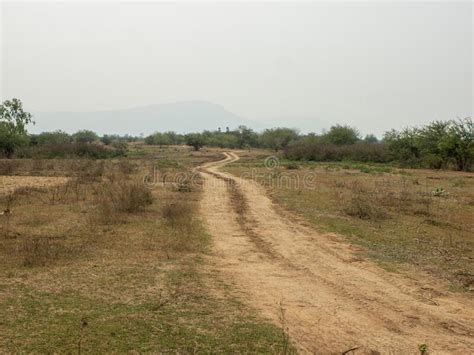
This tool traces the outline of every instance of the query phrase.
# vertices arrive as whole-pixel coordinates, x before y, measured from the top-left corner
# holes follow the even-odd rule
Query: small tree
[[[245,126],[241,125],[235,133],[239,140],[238,147],[241,148],[255,146],[258,140],[258,135],[252,129]],[[227,133],[231,133],[233,132],[229,132]]]
[[[346,125],[343,126],[338,124],[336,126],[332,126],[330,129],[323,137],[327,142],[337,145],[348,145],[356,143],[360,138],[360,134],[357,129]]]
[[[73,138],[76,143],[91,143],[98,140],[99,139],[98,135],[94,132],[89,130],[81,130],[73,134]]]
[[[171,144],[176,145],[182,143],[182,136],[173,131],[169,131],[162,134],[166,137],[168,144]]]
[[[71,138],[69,134],[61,130],[56,130],[58,131],[48,132],[44,132],[36,136],[32,137],[32,141],[36,142],[36,144],[41,145],[54,145],[63,144],[71,142]]]
[[[406,128],[400,132],[393,129],[389,131],[384,134],[384,141],[387,145],[390,152],[392,158],[402,163],[410,165],[416,165],[420,163],[420,157],[421,155],[418,142],[419,132],[416,128]]]
[[[160,148],[164,145],[171,145],[172,143],[168,135],[159,132],[154,134],[154,144],[160,146]]]
[[[447,130],[447,134],[440,139],[439,148],[442,154],[454,160],[458,170],[468,171],[474,162],[474,125],[471,118],[466,118],[462,120],[451,121]]]
[[[28,139],[26,127],[28,124],[33,123],[31,114],[23,110],[22,102],[18,99],[14,98],[13,99],[4,101],[0,107],[0,149],[9,159],[13,154],[18,147],[28,144]]]
[[[105,145],[109,145],[114,141],[114,137],[109,135],[102,135],[104,136],[100,137],[100,141]]]
[[[372,134],[367,134],[364,139],[364,142],[369,143],[378,143],[378,140],[376,136]]]
[[[154,145],[154,135],[150,135],[146,137],[145,138],[144,140],[145,144],[150,145]]]
[[[192,134],[188,134],[185,138],[186,144],[193,147],[195,151],[197,151],[205,145],[205,140],[203,135],[199,133],[193,133]]]
[[[281,149],[285,149],[290,143],[298,138],[298,133],[296,130],[288,128],[275,128],[273,129],[267,129],[261,134],[260,139],[261,144],[265,147],[273,149],[277,151]]]

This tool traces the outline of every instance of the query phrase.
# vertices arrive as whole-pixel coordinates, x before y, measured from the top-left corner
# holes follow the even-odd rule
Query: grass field
[[[2,210],[8,206],[11,213],[0,216],[0,352],[74,353],[89,352],[281,352],[285,339],[280,328],[255,315],[253,311],[230,294],[227,282],[206,268],[206,256],[209,250],[210,240],[197,213],[197,204],[201,193],[199,187],[186,179],[192,172],[192,168],[206,161],[219,159],[220,153],[212,149],[193,152],[184,147],[161,148],[133,145],[128,158],[110,161],[54,160],[13,160],[0,162],[1,174],[8,175],[9,187],[16,183],[14,192],[0,196],[0,206]],[[158,168],[158,184],[151,189],[144,188],[144,175],[152,178]],[[41,183],[48,175],[56,184],[25,184],[33,174]]]
[[[343,163],[324,163],[280,161],[280,166],[270,169],[264,166],[264,159],[274,152],[254,150],[240,153],[241,159],[224,169],[238,176],[255,179],[267,187],[268,192],[277,203],[303,217],[319,230],[336,233],[345,237],[351,242],[363,247],[363,254],[376,260],[387,269],[395,271],[406,268],[421,269],[448,281],[451,289],[462,291],[474,291],[474,174],[448,171],[399,169],[388,165]],[[311,186],[304,186],[305,179]]]
[[[41,160],[1,160],[0,171],[5,186],[0,197],[0,211],[10,211],[0,216],[0,349],[5,352],[194,352],[280,353],[295,350],[287,347],[288,336],[282,327],[263,318],[237,294],[234,285],[209,264],[212,241],[202,222],[198,207],[202,195],[201,176],[192,169],[206,162],[222,159],[222,152],[217,149],[205,149],[195,152],[185,147],[154,147],[136,143],[131,146],[127,157],[113,160],[85,160],[63,159]],[[358,246],[362,256],[371,258],[390,271],[429,272],[453,290],[464,292],[473,292],[474,174],[447,171],[403,170],[392,166],[346,163],[319,163],[280,161],[274,166],[263,161],[274,152],[261,150],[239,151],[241,159],[223,168],[237,176],[255,179],[265,186],[269,195],[282,207],[295,213],[319,230],[341,235]]]

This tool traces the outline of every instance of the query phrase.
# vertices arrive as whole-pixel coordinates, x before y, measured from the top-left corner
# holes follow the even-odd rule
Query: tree
[[[183,140],[183,139],[182,135],[180,135],[173,131],[168,131],[164,133],[164,135],[169,143],[169,144],[176,145],[181,144]]]
[[[150,145],[154,145],[154,135],[150,135],[146,137],[145,138],[144,140],[145,144]]]
[[[232,134],[218,134],[216,138],[217,140],[217,145],[221,148],[229,148],[234,149],[238,147],[239,145],[239,141],[238,137]]]
[[[257,145],[258,137],[257,133],[255,133],[252,129],[247,127],[243,125],[241,125],[235,133],[238,137],[239,141],[238,146],[240,149],[246,147],[256,146]]]
[[[71,142],[71,136],[67,133],[61,130],[56,130],[58,131],[48,132],[44,132],[36,136],[32,137],[32,142],[33,140],[39,145],[55,145],[69,143]]]
[[[197,151],[205,145],[205,141],[204,136],[200,133],[192,133],[185,136],[185,138],[186,144],[193,147],[195,151]]]
[[[160,147],[164,145],[168,145],[179,144],[182,142],[182,136],[172,131],[170,131],[163,133],[159,132],[155,132],[155,133],[145,138],[145,143],[149,145],[159,145]]]
[[[356,143],[360,138],[360,134],[357,129],[346,125],[343,126],[338,124],[336,126],[332,126],[330,129],[323,137],[327,142],[332,144],[339,145],[348,145]]]
[[[17,148],[28,143],[28,137],[26,127],[28,124],[33,123],[31,114],[24,111],[22,103],[19,99],[13,98],[14,99],[4,101],[0,107],[0,148],[9,159]]]
[[[125,154],[127,150],[128,145],[126,141],[117,140],[113,140],[110,144],[110,146],[117,150],[120,154]]]
[[[397,161],[411,165],[418,165],[420,161],[421,154],[418,142],[418,137],[419,131],[414,128],[406,128],[400,132],[393,129],[389,131],[384,134],[384,141],[387,145],[392,158]]]
[[[277,151],[281,149],[285,149],[290,143],[298,138],[298,133],[296,130],[288,128],[275,128],[273,129],[267,129],[261,134],[260,139],[261,145],[265,147],[273,149]]]
[[[76,143],[91,143],[98,140],[99,139],[98,135],[94,132],[89,130],[80,130],[72,135],[73,138]]]
[[[103,144],[108,146],[109,145],[114,141],[114,137],[109,135],[102,135],[104,136],[100,137],[100,140]]]
[[[393,158],[398,161],[412,166],[424,166],[437,169],[454,166],[458,170],[470,170],[474,162],[474,133],[473,122],[471,118],[466,118],[461,120],[439,121],[435,121],[421,128],[407,128],[400,132],[393,130],[386,133],[384,137],[384,141],[388,146]]]
[[[364,139],[364,142],[369,143],[378,143],[378,140],[376,136],[372,134],[367,134]]]
[[[448,133],[451,122],[449,121],[435,121],[417,130],[416,143],[424,164],[431,168],[440,169],[448,164],[448,154],[441,151],[440,142],[444,140]]]
[[[454,121],[450,121],[449,126],[447,129],[447,134],[440,139],[439,146],[440,152],[449,158],[453,159],[458,170],[468,171],[474,162],[474,125],[471,118],[465,118],[465,119]]]

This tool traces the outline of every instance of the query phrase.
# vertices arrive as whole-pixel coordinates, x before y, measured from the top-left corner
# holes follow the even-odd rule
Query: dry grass
[[[77,254],[77,251],[65,245],[61,239],[44,237],[31,236],[29,237],[24,237],[19,240],[17,245],[16,252],[21,263],[21,265],[30,267],[51,265],[52,264],[61,258],[71,258],[72,255]]]
[[[4,195],[13,193],[16,190],[20,188],[46,188],[61,185],[68,181],[68,178],[64,177],[50,177],[28,176],[8,176],[2,175],[0,178],[0,195]]]
[[[364,247],[366,255],[372,257],[388,268],[396,269],[409,264],[449,281],[456,290],[474,290],[474,270],[472,261],[474,257],[474,175],[469,173],[423,170],[400,170],[389,167],[354,164],[323,164],[301,163],[300,169],[287,172],[285,160],[276,171],[270,171],[262,167],[264,153],[246,153],[242,160],[225,169],[238,176],[254,168],[258,180],[267,187],[275,201],[300,214],[320,229],[344,235],[352,242]],[[288,174],[297,174],[302,182],[305,175],[311,174],[315,183],[313,188],[297,187],[278,183],[279,179]]]
[[[369,189],[357,182],[352,185],[350,191],[341,204],[341,211],[350,216],[362,219],[378,220],[388,218],[388,214],[384,206],[377,204],[377,200],[380,196],[379,191],[375,189]]]
[[[172,226],[178,226],[186,223],[186,222],[193,213],[192,209],[191,204],[185,201],[179,201],[169,202],[164,205],[162,211],[163,218]]]
[[[17,187],[14,194],[0,196],[0,209],[9,206],[11,215],[0,215],[0,352],[76,352],[80,343],[81,352],[219,352],[270,352],[281,347],[278,329],[253,316],[250,311],[230,296],[215,298],[209,288],[210,282],[225,295],[225,287],[216,275],[206,276],[201,268],[203,256],[209,246],[209,239],[197,214],[197,204],[200,198],[199,179],[194,180],[191,189],[177,188],[172,179],[174,173],[192,176],[192,167],[210,159],[218,159],[220,155],[216,150],[189,154],[189,149],[175,148],[142,151],[135,146],[135,156],[113,161],[56,160],[48,161],[17,160],[9,167],[13,180],[34,174],[67,178],[62,184],[44,187]],[[142,185],[143,177],[158,166],[161,173],[168,173],[167,183],[149,190]]]
[[[93,214],[92,219],[106,224],[116,222],[120,219],[119,213],[137,213],[144,210],[145,208],[153,203],[153,198],[150,190],[145,186],[138,182],[121,181],[117,180],[112,182],[108,181],[101,183],[94,187],[94,202],[96,213]]]

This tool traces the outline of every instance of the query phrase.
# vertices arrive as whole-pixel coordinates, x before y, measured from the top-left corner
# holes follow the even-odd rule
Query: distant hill
[[[70,133],[83,129],[90,129],[100,134],[124,134],[139,135],[140,133],[149,134],[156,131],[167,131],[171,130],[180,133],[208,130],[216,130],[220,127],[224,131],[226,127],[233,128],[244,125],[254,128],[259,128],[256,123],[228,111],[224,107],[205,101],[187,101],[181,102],[161,104],[117,110],[85,112],[34,112],[35,126],[31,127],[30,132],[36,133],[61,129]]]

